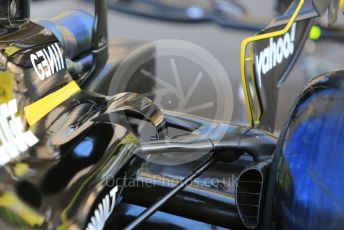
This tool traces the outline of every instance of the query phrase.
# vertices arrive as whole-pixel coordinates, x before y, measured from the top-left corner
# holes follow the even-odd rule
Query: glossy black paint
[[[295,23],[295,37],[292,43],[294,47],[293,50],[293,54],[288,57],[265,74],[263,73],[258,73],[257,68],[257,62],[255,62],[255,77],[258,84],[260,101],[262,108],[262,112],[261,121],[259,127],[268,131],[272,133],[275,129],[275,123],[277,111],[277,106],[279,91],[279,89],[283,83],[287,78],[291,70],[292,70],[302,51],[305,43],[307,40],[309,31],[314,23],[312,19],[305,20],[299,21]],[[263,50],[270,46],[270,39],[266,39],[255,43],[254,50],[254,56],[256,59],[259,55],[261,59],[260,53],[265,51]],[[282,29],[284,25],[280,26],[278,21],[273,25],[272,25],[262,32],[260,33],[263,34],[268,33],[272,31],[276,31],[276,28]],[[278,43],[278,39],[282,39],[284,37],[282,36],[274,38],[274,42]]]
[[[284,35],[262,39],[254,42],[252,50],[252,62],[251,60],[252,69],[246,71],[246,75],[255,80],[248,80],[251,86],[249,96],[250,104],[256,127],[273,133],[275,130],[275,123],[276,119],[279,90],[288,77],[300,55],[307,40],[309,32],[314,24],[316,18],[320,16],[325,12],[326,4],[320,4],[322,7],[317,7],[316,0],[305,0],[302,5],[299,12],[289,30]],[[263,30],[258,35],[264,35],[285,28],[300,3],[299,1],[294,1],[283,15],[278,17],[274,20]]]
[[[164,206],[164,205],[172,199],[179,193],[185,189],[188,186],[197,178],[210,168],[210,167],[216,163],[216,159],[212,157],[210,157],[205,161],[187,176],[178,183],[174,188],[170,190],[167,194],[160,198],[160,200],[149,207],[138,216],[134,221],[124,228],[124,230],[132,230],[137,228],[141,225]]]
[[[89,217],[88,211],[91,210],[98,195],[110,189],[106,184],[106,176],[113,176],[124,177],[127,170],[123,170],[124,166],[128,165],[133,157],[134,152],[138,151],[138,139],[125,127],[111,121],[116,119],[114,114],[119,110],[123,111],[130,107],[132,112],[141,113],[159,127],[159,122],[148,116],[154,116],[159,120],[159,110],[154,110],[154,105],[150,106],[150,101],[133,94],[121,94],[114,97],[99,96],[82,91],[60,105],[30,129],[40,142],[1,168],[0,182],[3,186],[1,207],[4,213],[11,213],[6,216],[8,226],[29,228],[38,227],[43,229],[68,228],[72,226],[83,229]],[[75,76],[70,75],[67,67],[67,61],[64,62],[65,68],[42,81],[36,73],[30,61],[30,55],[60,41],[52,31],[33,22],[29,21],[18,30],[1,38],[0,46],[6,62],[4,68],[12,84],[3,86],[8,97],[13,97],[17,102],[19,113],[22,114],[23,108],[74,80]],[[104,68],[110,69],[107,74],[108,78],[112,77],[113,72],[118,64],[113,62],[111,57]],[[105,81],[93,84],[94,92],[101,91],[107,82]],[[74,51],[73,56],[64,56],[64,60],[71,58],[76,62],[78,58]],[[69,47],[64,43],[59,47],[65,49]],[[150,108],[149,113],[138,110]],[[12,199],[11,203],[5,205],[6,199]],[[98,78],[94,74],[87,77]],[[111,119],[104,120],[103,116]]]
[[[116,185],[123,189],[125,184],[125,178],[135,177],[135,168],[140,166],[136,162],[141,162],[134,155],[146,148],[140,148],[139,135],[126,119],[121,119],[120,113],[135,114],[152,123],[156,130],[148,136],[157,136],[160,142],[155,141],[161,152],[173,148],[168,141],[164,144],[163,140],[167,137],[166,127],[184,130],[184,140],[188,140],[187,135],[194,136],[196,147],[207,134],[210,139],[207,146],[218,154],[218,159],[226,161],[232,161],[238,158],[244,152],[240,148],[247,148],[247,145],[240,146],[240,139],[251,132],[248,128],[212,122],[187,116],[168,113],[162,114],[160,110],[147,99],[135,94],[125,93],[112,96],[103,96],[89,92],[81,85],[83,90],[58,106],[30,129],[38,139],[38,143],[3,167],[0,177],[0,182],[3,186],[2,199],[10,199],[14,200],[7,206],[2,201],[2,207],[5,213],[12,213],[5,218],[8,226],[31,228],[36,227],[43,229],[65,229],[73,227],[80,229],[85,228],[99,199],[111,189],[107,184],[107,178],[121,179]],[[30,61],[30,54],[59,41],[49,30],[33,22],[27,22],[22,29],[6,36],[2,41],[1,46],[7,61],[6,65],[7,71],[12,71],[13,77],[11,92],[18,103],[20,114],[26,105],[30,104],[65,85],[75,79],[66,68],[56,73],[43,81],[36,73]],[[266,154],[265,150],[271,154],[275,144],[275,139],[267,136],[267,146],[263,145],[258,148],[248,148],[250,153],[254,154]],[[214,224],[224,222],[223,218],[214,219]],[[7,47],[16,47],[15,52],[11,52]],[[118,201],[126,198],[119,194]],[[17,206],[26,211],[17,210]],[[181,136],[175,139],[176,144]],[[91,76],[96,79],[101,76]],[[148,141],[145,146],[150,146]],[[240,154],[234,152],[238,150]],[[188,216],[187,212],[183,214]]]
[[[183,229],[187,230],[200,229],[207,229],[222,230],[227,229],[218,226],[212,225],[207,223],[185,218],[175,215],[170,214],[165,212],[158,212],[152,217],[144,223],[137,229],[157,229],[161,228],[168,229]],[[133,221],[137,216],[140,213],[144,210],[144,207],[123,203],[118,206],[116,216],[112,217],[112,222],[116,224],[114,228],[105,228],[108,229],[123,229],[127,225]]]
[[[198,161],[176,167],[168,167],[150,163],[144,156],[151,155],[155,156],[166,155],[168,160],[172,160],[175,154],[194,154],[203,157],[211,157],[218,162],[209,170],[194,181],[183,191],[177,194],[166,202],[160,212],[148,221],[148,226],[157,226],[156,222],[162,219],[166,227],[191,229],[195,226],[214,228],[224,227],[238,229],[252,226],[244,225],[242,216],[237,209],[243,206],[236,198],[238,193],[236,181],[248,170],[261,170],[264,181],[269,177],[267,171],[276,143],[276,138],[263,131],[199,118],[160,110],[148,99],[133,93],[124,93],[113,96],[100,95],[98,91],[105,91],[107,79],[112,76],[115,66],[110,63],[102,63],[98,69],[87,69],[76,73],[68,67],[88,62],[89,55],[64,55],[66,68],[43,81],[37,75],[29,60],[30,54],[57,42],[64,49],[63,37],[56,36],[49,30],[33,22],[28,22],[19,30],[5,36],[0,45],[2,51],[0,60],[4,61],[2,68],[7,70],[13,85],[9,86],[6,90],[16,100],[19,112],[15,114],[24,121],[25,130],[29,129],[40,141],[0,168],[0,214],[9,228],[70,229],[85,229],[98,209],[102,199],[114,186],[119,187],[116,202],[117,206],[106,225],[108,229],[121,228],[125,226],[145,207],[156,204],[157,197],[163,196],[182,179],[189,174],[191,164],[198,166]],[[32,127],[28,127],[22,114],[25,106],[64,86],[73,80],[78,81],[82,90],[58,106]],[[148,138],[143,138],[137,126],[131,124],[131,118],[150,123],[155,129],[148,131]],[[273,218],[273,226],[289,228],[296,222],[280,222],[278,209]],[[209,182],[208,178],[219,179],[217,184]],[[260,213],[254,217],[260,225]],[[91,55],[91,64],[98,56]],[[321,82],[319,88],[325,87],[327,83]],[[134,186],[130,186],[130,181],[134,181]],[[282,197],[279,201],[284,201],[283,192]]]
[[[169,213],[189,219],[211,224],[215,226],[238,229],[243,228],[235,204],[236,203],[234,194],[236,189],[235,184],[235,180],[242,170],[252,163],[252,158],[246,155],[242,157],[239,161],[230,164],[221,162],[218,162],[198,178],[189,186],[183,191],[173,198],[159,210],[163,213]],[[177,182],[184,178],[196,167],[209,156],[206,156],[201,159],[190,163],[178,166],[164,167],[147,162],[141,165],[133,183],[131,183],[136,185],[127,189],[124,193],[124,202],[128,204],[134,204],[139,206],[148,207],[156,202],[157,197],[163,196],[172,188],[177,185]]]

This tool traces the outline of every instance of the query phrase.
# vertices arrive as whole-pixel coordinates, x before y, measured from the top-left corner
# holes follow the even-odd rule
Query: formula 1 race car
[[[106,95],[102,89],[108,87],[113,69],[107,32],[107,0],[95,0],[95,17],[81,11],[69,12],[53,20],[29,21],[29,1],[3,0],[0,6],[1,35],[0,40],[0,144],[0,212],[2,229],[178,229],[341,229],[344,223],[344,199],[342,195],[344,184],[341,179],[344,175],[343,154],[344,118],[344,71],[328,73],[317,77],[308,84],[296,102],[284,129],[278,138],[273,134],[277,108],[278,88],[284,82],[298,58],[315,19],[328,11],[330,24],[335,23],[338,12],[338,0],[300,0],[293,2],[284,15],[277,18],[259,34],[244,40],[241,49],[242,82],[250,125],[245,126],[209,120],[194,116],[162,110],[150,100],[135,92],[119,92],[115,95]],[[183,158],[194,159],[180,165]],[[137,79],[138,84],[147,84],[143,79]]]

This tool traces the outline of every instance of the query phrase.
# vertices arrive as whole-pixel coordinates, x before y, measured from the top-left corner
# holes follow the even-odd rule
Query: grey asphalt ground
[[[238,89],[240,86],[240,73],[239,62],[240,44],[243,39],[253,34],[251,33],[228,29],[223,29],[212,23],[192,24],[186,24],[167,22],[143,18],[109,10],[109,35],[111,39],[128,39],[152,41],[163,39],[179,39],[191,42],[205,49],[213,55],[222,65],[225,69],[230,79],[234,92],[234,110],[232,121],[239,123],[246,123],[243,101],[238,94]],[[279,108],[277,123],[278,127],[281,127],[295,99],[300,92],[306,82],[315,75],[329,70],[333,70],[344,67],[342,55],[344,50],[343,44],[332,42],[317,42],[319,43],[308,42],[302,57],[281,89]],[[32,19],[41,18],[50,18],[59,14],[67,10],[80,9],[93,13],[93,5],[79,0],[51,0],[47,1],[32,2]],[[253,16],[273,18],[274,14],[274,0],[251,0],[249,1],[241,1]]]

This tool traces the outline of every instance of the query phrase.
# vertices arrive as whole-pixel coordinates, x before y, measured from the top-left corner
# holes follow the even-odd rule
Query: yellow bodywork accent
[[[257,105],[258,108],[257,119],[254,119],[255,121],[254,125],[258,125],[260,119],[262,114],[261,103],[261,102],[258,96],[257,87],[254,75],[254,66],[252,65],[250,65],[250,75],[251,77],[253,94],[256,95],[253,99],[252,97],[252,101],[255,100],[254,104]],[[250,51],[251,61],[253,61],[253,54],[254,52],[253,47],[252,45]],[[253,109],[252,112],[253,114]]]
[[[340,9],[344,10],[344,0],[340,0]]]
[[[10,210],[11,211],[23,220],[27,224],[32,227],[35,227],[40,226],[44,223],[45,219],[45,217],[37,213],[29,207],[22,202],[16,195],[11,192],[6,192],[1,195],[0,196],[0,207],[2,207]]]
[[[0,104],[6,103],[6,102],[10,101],[13,97],[13,90],[14,78],[12,73],[8,72],[0,72],[0,83],[1,81],[0,88]]]
[[[7,56],[11,56],[20,50],[21,49],[15,46],[10,46],[8,47],[7,47],[4,49],[5,53]]]
[[[31,126],[35,124],[44,117],[50,112],[65,101],[75,94],[81,91],[80,87],[78,85],[75,81],[72,81],[62,88],[33,103],[33,104],[29,105],[24,108],[24,112],[28,123]]]
[[[19,163],[15,164],[15,165],[13,169],[14,175],[18,177],[22,177],[28,173],[29,171],[29,165],[24,163]]]
[[[252,97],[249,96],[249,82],[246,76],[245,68],[246,58],[246,49],[249,44],[257,41],[274,37],[280,36],[285,34],[289,31],[296,19],[305,1],[306,0],[300,0],[300,1],[294,13],[288,23],[283,29],[265,34],[256,35],[245,39],[242,43],[241,46],[241,54],[240,52],[241,58],[240,64],[241,72],[241,77],[243,90],[245,98],[246,109],[248,114],[248,120],[250,124],[251,127],[255,126],[253,125],[259,123],[259,120],[255,120],[254,118],[253,111],[253,106]],[[252,56],[247,60],[253,60]],[[250,55],[254,55],[251,51]],[[253,82],[255,85],[255,80]]]

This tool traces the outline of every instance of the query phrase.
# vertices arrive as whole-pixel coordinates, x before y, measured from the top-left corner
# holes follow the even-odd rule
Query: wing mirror
[[[0,0],[0,28],[18,28],[29,19],[30,13],[30,5],[29,0]]]

